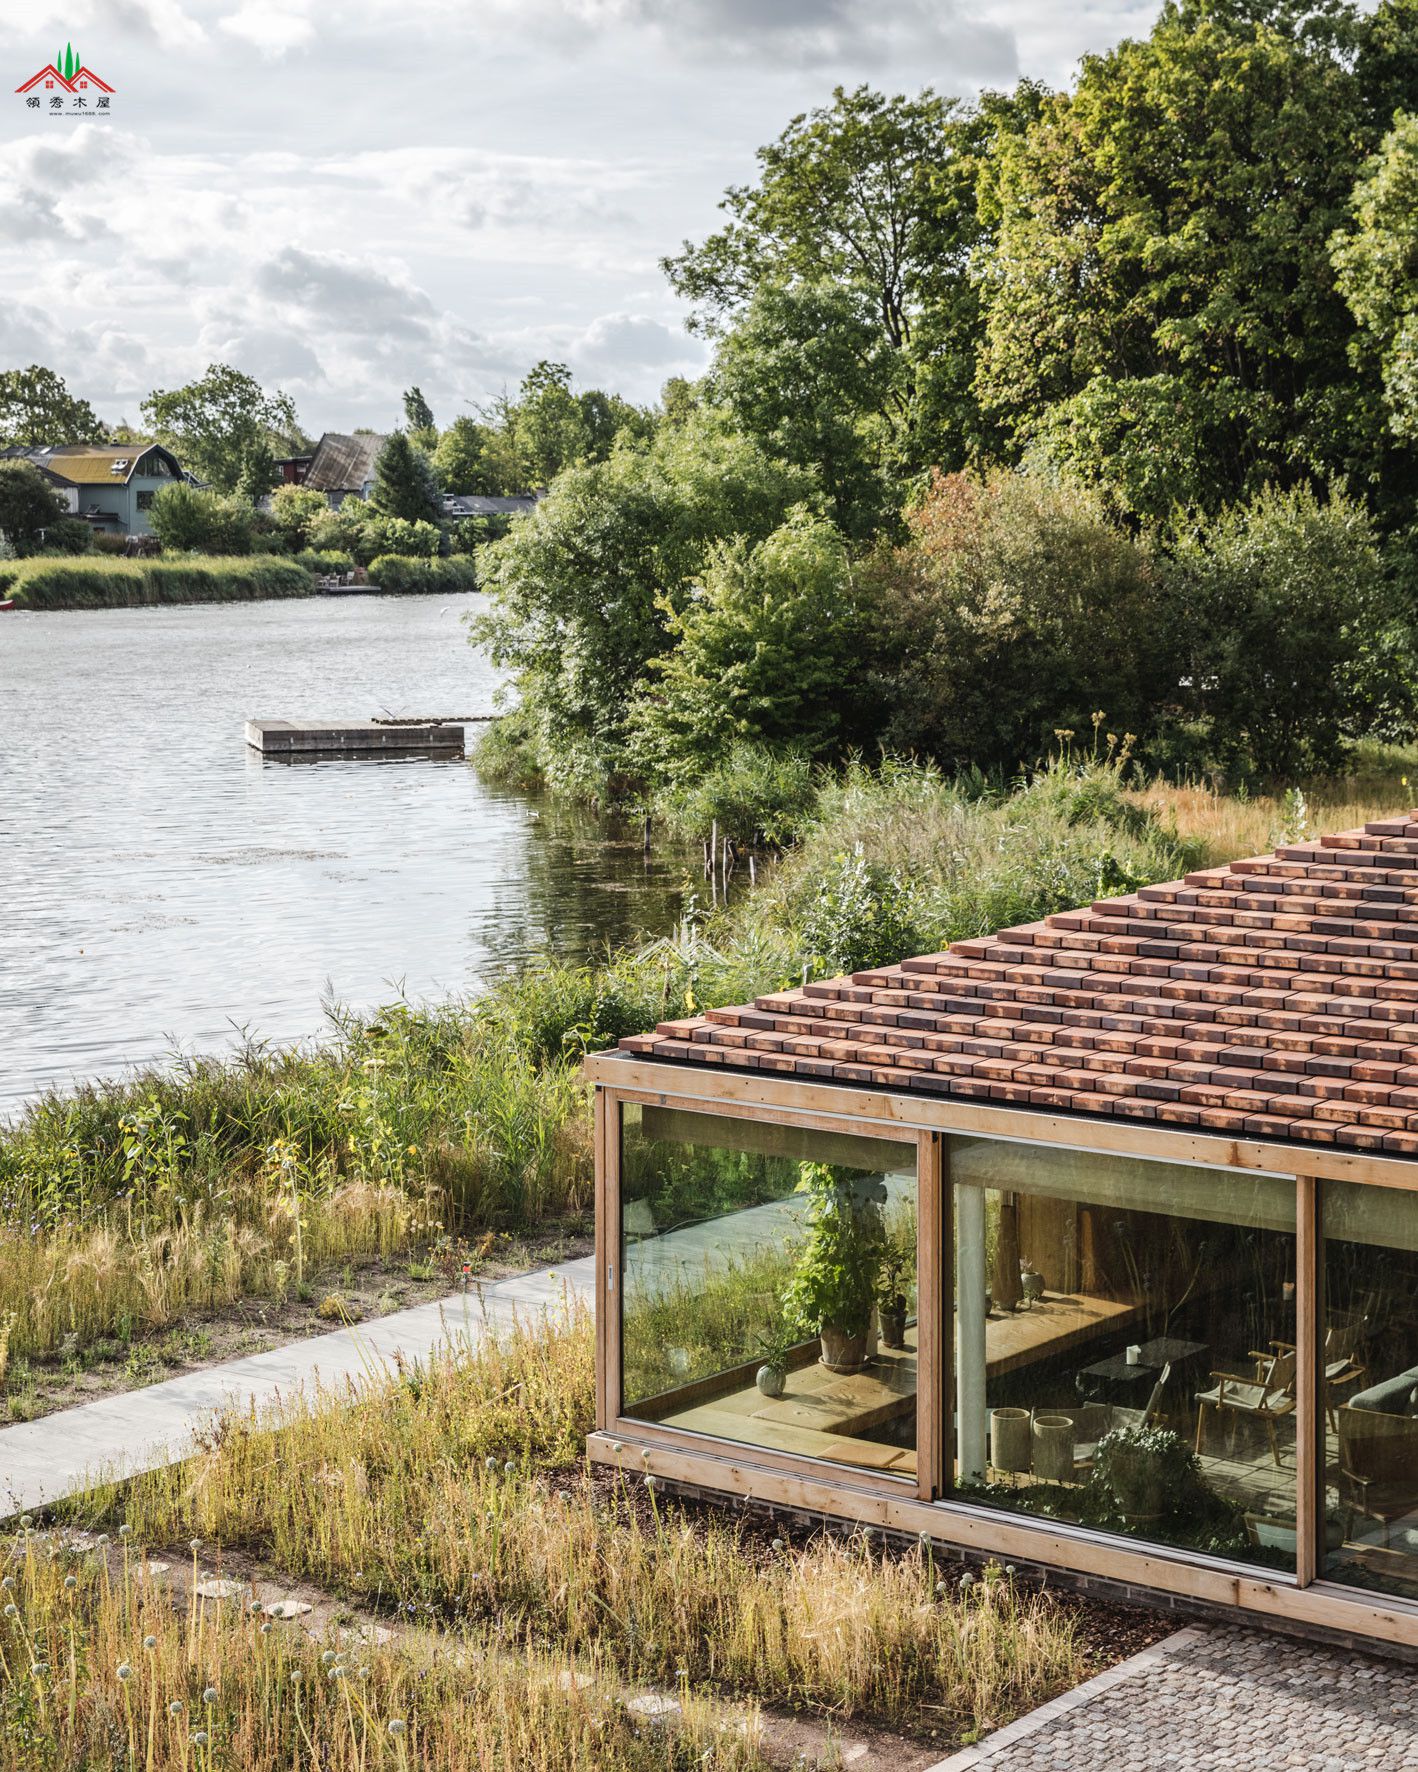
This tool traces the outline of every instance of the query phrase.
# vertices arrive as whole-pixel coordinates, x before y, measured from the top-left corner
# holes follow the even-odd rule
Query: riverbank
[[[99,556],[68,557],[40,557],[0,564],[0,594],[14,597],[18,608],[38,611],[84,610],[173,604],[235,602],[314,596],[314,577],[302,565],[276,556],[128,559]]]

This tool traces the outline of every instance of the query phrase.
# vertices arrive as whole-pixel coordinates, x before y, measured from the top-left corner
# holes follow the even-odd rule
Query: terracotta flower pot
[[[855,1335],[848,1335],[837,1326],[824,1324],[821,1329],[821,1363],[831,1372],[850,1373],[860,1370],[864,1363],[867,1337],[865,1331]]]

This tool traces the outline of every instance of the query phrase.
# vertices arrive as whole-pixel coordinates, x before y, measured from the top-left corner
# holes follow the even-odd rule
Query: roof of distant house
[[[387,435],[370,432],[344,434],[327,432],[322,435],[314,451],[309,469],[302,483],[308,489],[325,492],[358,491],[374,478],[375,462],[387,439]]]
[[[446,515],[457,517],[485,517],[520,514],[533,509],[542,495],[536,492],[507,496],[461,495],[444,495],[443,506]]]
[[[38,447],[10,446],[0,452],[5,459],[25,459],[55,479],[75,486],[110,485],[133,478],[141,460],[156,451],[166,459],[174,476],[181,477],[182,469],[175,456],[163,446],[151,441],[120,445],[77,443]]]
[[[901,963],[769,995],[625,1039],[622,1048],[650,1058],[790,1074],[799,1078],[977,1099],[1082,1116],[1111,1116],[1253,1137],[1418,1154],[1418,812],[1411,812],[1062,913]]]

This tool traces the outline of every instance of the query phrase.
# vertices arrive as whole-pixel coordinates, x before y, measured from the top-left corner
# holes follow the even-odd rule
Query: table
[[[1137,1408],[1146,1406],[1161,1369],[1170,1363],[1174,1378],[1182,1378],[1187,1369],[1199,1366],[1209,1351],[1207,1344],[1169,1337],[1159,1337],[1140,1344],[1138,1361],[1129,1363],[1123,1353],[1083,1368],[1075,1377],[1076,1389],[1082,1399]]]

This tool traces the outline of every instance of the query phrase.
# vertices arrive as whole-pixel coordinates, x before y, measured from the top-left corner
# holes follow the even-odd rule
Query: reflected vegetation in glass
[[[1354,1586],[1418,1600],[1418,1194],[1331,1181],[1324,1184],[1322,1200],[1323,1251],[1322,1392],[1325,1427],[1322,1471],[1326,1530],[1323,1566],[1328,1577]]]
[[[960,1137],[948,1140],[954,1196],[955,1333],[954,1468],[957,1497],[1228,1558],[1293,1570],[1297,1543],[1294,1186],[1290,1180]]]
[[[622,1387],[627,1414],[726,1439],[910,1476],[914,1471],[916,1435],[916,1188],[915,1145],[628,1103],[622,1107]]]

